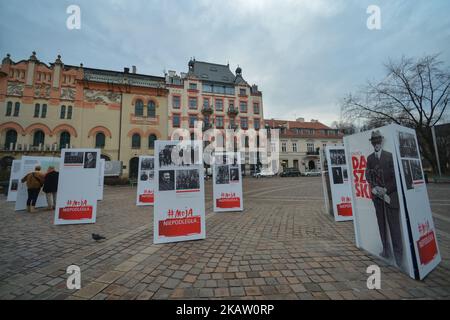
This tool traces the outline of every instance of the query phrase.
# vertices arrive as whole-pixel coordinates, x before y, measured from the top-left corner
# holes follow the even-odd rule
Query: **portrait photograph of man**
[[[235,182],[239,181],[239,168],[233,167],[231,167],[230,170],[230,180],[231,182]]]
[[[173,145],[166,145],[159,153],[158,157],[159,161],[159,165],[161,168],[170,166],[174,164],[172,160],[172,151],[175,146]]]
[[[402,160],[403,172],[404,170],[406,186],[408,190],[413,189],[413,182],[411,170],[410,166],[410,162],[411,161],[403,159],[405,160]]]
[[[97,153],[95,152],[87,152],[85,153],[84,168],[96,168],[96,157]]]
[[[371,136],[369,140],[373,148],[373,152],[368,156],[365,177],[371,188],[372,192],[372,200],[375,210],[379,234],[382,244],[383,250],[378,255],[391,261],[393,252],[396,265],[402,270],[403,254],[403,248],[399,200],[394,165],[393,156],[390,152],[383,150],[384,138],[379,130],[371,131]],[[390,243],[392,241],[392,248]]]
[[[159,190],[162,191],[173,191],[175,188],[175,176],[174,178],[175,173],[174,170],[161,170],[163,171],[159,171]]]

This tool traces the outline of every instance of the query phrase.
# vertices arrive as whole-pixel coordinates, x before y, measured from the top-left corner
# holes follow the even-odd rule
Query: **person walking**
[[[33,172],[28,173],[25,177],[22,178],[22,183],[26,183],[28,193],[27,204],[27,211],[31,213],[35,212],[35,205],[41,189],[44,182],[44,176],[41,172],[41,168],[38,164]]]
[[[57,172],[53,166],[50,166],[45,176],[43,187],[43,191],[45,192],[47,201],[47,210],[54,210],[56,206],[56,201],[58,184],[59,172]]]

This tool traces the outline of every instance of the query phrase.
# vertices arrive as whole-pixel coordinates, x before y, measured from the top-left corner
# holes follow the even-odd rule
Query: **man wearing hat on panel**
[[[389,240],[388,231],[392,242],[395,260],[398,267],[402,267],[402,260],[403,249],[400,220],[399,203],[394,167],[393,157],[391,153],[382,149],[384,139],[379,130],[374,130],[371,135],[370,141],[375,151],[367,157],[366,179],[370,185],[372,192],[372,200],[375,208],[379,231],[383,249],[379,256],[387,259],[391,258],[391,250]]]

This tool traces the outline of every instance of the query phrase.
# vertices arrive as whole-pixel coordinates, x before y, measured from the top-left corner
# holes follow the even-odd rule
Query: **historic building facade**
[[[262,93],[256,85],[249,85],[243,77],[242,68],[238,67],[234,74],[230,69],[229,65],[224,65],[199,61],[192,59],[188,63],[188,70],[179,74],[174,71],[169,71],[166,75],[166,86],[169,91],[168,102],[168,131],[170,136],[178,128],[188,129],[193,137],[194,126],[196,121],[203,121],[203,131],[213,128],[218,130],[224,139],[226,129],[243,130],[264,128],[263,106]],[[246,165],[242,166],[243,173],[248,174],[256,169],[255,165],[250,165],[247,154]]]
[[[100,148],[103,158],[110,160],[119,160],[123,162],[124,175],[136,176],[137,172],[138,156],[142,154],[152,154],[155,140],[168,138],[168,91],[165,87],[165,78],[161,77],[137,74],[134,67],[132,72],[127,68],[122,72],[89,68],[64,64],[59,55],[54,63],[46,64],[39,61],[34,52],[29,59],[14,62],[9,55],[3,59],[0,71],[0,138],[1,144],[0,157],[3,164],[14,159],[20,159],[22,155],[57,155],[62,147],[83,148]]]
[[[295,121],[279,120],[265,120],[266,128],[279,129],[279,140],[280,172],[285,168],[297,168],[302,172],[320,170],[320,151],[327,145],[343,145],[343,135],[339,130],[330,128],[316,120],[311,120],[311,122],[305,122],[303,118],[299,118]]]

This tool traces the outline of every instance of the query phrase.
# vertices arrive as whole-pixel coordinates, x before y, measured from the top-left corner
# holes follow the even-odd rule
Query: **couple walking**
[[[28,193],[27,204],[27,212],[35,212],[35,208],[37,199],[42,188],[46,195],[47,203],[48,205],[47,210],[51,210],[55,208],[56,204],[56,198],[58,183],[59,174],[52,165],[50,166],[46,174],[42,173],[40,166],[36,166],[34,171],[29,173],[21,179],[22,183],[26,183]]]

